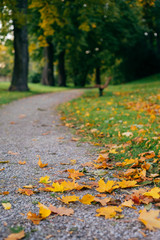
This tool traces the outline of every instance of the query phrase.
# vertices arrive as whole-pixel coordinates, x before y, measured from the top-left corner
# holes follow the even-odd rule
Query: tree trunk
[[[95,80],[96,84],[100,85],[101,83],[100,69],[100,67],[97,67],[96,70],[96,79]]]
[[[55,86],[55,81],[53,71],[54,68],[53,65],[54,56],[53,52],[54,54],[54,49],[53,44],[49,41],[47,41],[48,45],[48,46],[44,48],[44,55],[45,61],[45,65],[43,69],[42,78],[42,84],[44,85]]]
[[[64,86],[65,88],[66,84],[66,79],[65,64],[65,50],[64,50],[59,54],[58,58],[59,62],[58,63],[58,85],[60,86]]]
[[[14,27],[14,48],[15,52],[14,59],[14,67],[13,71],[11,84],[9,88],[10,91],[27,91],[29,90],[27,85],[28,77],[28,64],[29,60],[28,49],[28,38],[27,25],[23,25],[19,24],[16,20],[13,21]],[[18,0],[17,1],[17,8],[18,12],[23,12],[23,14],[27,14],[27,0],[22,0],[24,1]]]

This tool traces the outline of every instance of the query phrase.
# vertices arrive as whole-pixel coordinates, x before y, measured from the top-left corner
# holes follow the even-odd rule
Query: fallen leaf
[[[57,208],[54,206],[50,205],[49,209],[52,210],[50,211],[61,216],[65,215],[68,216],[72,215],[74,212],[74,210],[70,208],[61,207]]]
[[[81,172],[78,171],[80,170],[71,169],[69,169],[67,170],[69,174],[68,178],[77,179],[79,179],[80,176],[84,176],[85,175]]]
[[[3,240],[19,240],[25,237],[25,233],[23,229],[22,231],[21,231],[18,233],[13,233],[11,234],[6,238]]]
[[[99,209],[98,209],[95,211],[99,213],[95,215],[98,216],[102,216],[100,215],[105,216],[105,220],[106,219],[114,218],[116,216],[117,212],[122,212],[122,211],[121,207],[113,206],[109,206],[107,207],[103,207]]]
[[[134,203],[131,199],[127,201],[126,201],[121,204],[122,207],[127,207],[135,209],[137,208],[132,206]]]
[[[46,131],[48,132],[42,133],[43,136],[48,135],[52,132],[50,131]]]
[[[139,186],[137,185],[137,181],[128,181],[124,180],[121,182],[117,182],[117,184],[118,184],[120,188],[127,188]]]
[[[44,167],[48,166],[48,163],[44,164],[42,163],[41,158],[38,154],[39,159],[38,164],[40,168],[44,168]]]
[[[9,203],[2,203],[2,207],[3,206],[5,210],[7,210],[11,209],[11,204]]]
[[[19,119],[22,119],[26,117],[26,115],[24,114],[20,114],[19,117]]]
[[[63,192],[64,190],[64,189],[63,185],[58,183],[59,182],[54,183],[56,182],[53,182],[52,187],[53,187],[53,191],[56,192]]]
[[[70,161],[71,165],[75,165],[77,161],[78,160],[72,159]]]
[[[16,123],[13,121],[11,121],[10,124],[14,125]]]
[[[116,181],[110,180],[106,183],[101,179],[100,179],[98,183],[99,186],[96,190],[99,192],[107,192],[111,193],[114,189],[118,188],[118,185],[115,185],[118,183]]]
[[[151,210],[147,212],[146,209],[142,209],[144,210],[140,210],[140,214],[138,220],[140,220],[146,227],[147,228],[150,230],[154,231],[157,227],[158,228],[160,229],[160,219],[158,218],[160,211],[158,210]]]
[[[39,202],[38,205],[39,209],[39,213],[40,215],[43,219],[48,217],[51,213],[51,210],[47,207]]]
[[[21,162],[23,161],[21,161],[17,162],[21,165],[27,164],[26,163],[26,161]]]
[[[39,183],[47,183],[45,184],[52,182],[48,179],[51,177],[48,176],[44,176],[46,177],[41,177],[39,181]]]
[[[156,187],[152,188],[150,191],[143,193],[144,196],[148,196],[154,198],[155,199],[159,199],[160,197],[160,193],[159,195],[160,189],[160,188]]]
[[[126,132],[122,133],[122,136],[124,136],[128,137],[133,136],[133,133],[131,132]]]
[[[81,139],[79,138],[72,137],[71,141],[79,141]]]
[[[19,193],[24,194],[28,196],[30,196],[34,194],[34,192],[32,190],[28,189],[23,189],[19,188],[18,191]]]
[[[81,203],[90,205],[92,201],[93,202],[95,198],[95,197],[90,194],[85,194],[87,195],[84,195],[80,201]]]
[[[0,161],[0,163],[5,164],[11,162],[9,161]]]
[[[33,187],[33,185],[25,185],[27,186],[23,186],[23,188],[32,189]]]
[[[41,214],[37,215],[35,214],[37,213],[33,213],[29,211],[27,214],[27,219],[31,220],[35,225],[38,225],[41,220],[44,219],[39,215]]]
[[[69,204],[71,202],[79,201],[79,197],[74,195],[72,196],[62,196],[62,198],[60,198],[58,197],[57,199],[67,204]]]
[[[110,203],[111,198],[110,197],[108,198],[100,199],[95,197],[94,200],[95,202],[99,202],[102,206],[105,206],[109,201]]]

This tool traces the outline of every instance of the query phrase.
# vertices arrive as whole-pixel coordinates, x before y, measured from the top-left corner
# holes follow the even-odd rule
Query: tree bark
[[[22,25],[15,20],[13,21],[14,27],[14,49],[15,53],[14,58],[14,67],[13,71],[11,84],[9,88],[10,91],[29,91],[27,83],[28,81],[28,65],[29,61],[28,48],[28,36],[27,27],[26,23]],[[22,0],[17,0],[17,9],[19,13],[23,12],[26,16],[27,12],[27,2],[29,1],[25,0],[21,1]]]
[[[53,71],[54,67],[53,65],[54,55],[54,49],[53,44],[49,41],[47,41],[48,45],[48,46],[44,48],[44,55],[45,61],[45,65],[43,69],[42,78],[42,84],[44,85],[55,86],[55,80]]]
[[[101,83],[100,71],[100,67],[97,67],[96,70],[96,79],[95,80],[96,84],[100,85]]]
[[[65,63],[65,50],[64,50],[59,54],[58,59],[58,85],[60,86],[64,86],[65,88],[66,84],[66,78]]]

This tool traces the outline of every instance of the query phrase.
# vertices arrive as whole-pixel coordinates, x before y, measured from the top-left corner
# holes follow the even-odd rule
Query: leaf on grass
[[[120,188],[127,188],[139,186],[137,185],[137,181],[128,181],[124,180],[121,182],[117,182],[117,184],[118,184]]]
[[[21,231],[18,233],[13,233],[11,234],[6,238],[3,240],[19,240],[25,237],[25,233],[23,229],[22,231]]]
[[[160,229],[160,219],[158,218],[160,211],[158,210],[151,210],[147,212],[146,209],[142,209],[144,210],[140,210],[140,214],[138,219],[150,230],[154,231],[157,227],[158,228]]]
[[[38,225],[39,223],[42,219],[42,218],[39,213],[39,215],[36,215],[36,213],[33,213],[29,211],[27,214],[27,219],[31,220],[35,225]]]
[[[38,164],[40,168],[44,168],[44,167],[48,166],[48,163],[44,164],[42,163],[40,155],[39,157],[38,155],[39,159]]]
[[[121,204],[122,207],[127,207],[135,209],[137,208],[133,206],[134,202],[130,199],[131,200],[126,201]]]
[[[57,199],[67,204],[69,204],[71,202],[79,201],[79,197],[74,195],[72,196],[62,196],[62,198],[60,198],[58,197]]]
[[[146,159],[150,159],[154,157],[155,157],[155,155],[154,151],[150,151],[148,152],[140,153],[139,156],[144,157]]]
[[[56,206],[50,205],[49,209],[52,210],[50,211],[61,216],[65,215],[68,216],[72,215],[74,212],[74,210],[70,208],[60,207],[58,208],[54,207]]]
[[[87,195],[84,195],[80,201],[81,203],[90,205],[92,201],[93,202],[95,198],[95,197],[90,194],[85,194]]]
[[[17,162],[21,165],[25,165],[26,163],[26,161],[21,162],[23,161],[21,161]]]
[[[159,199],[160,197],[160,193],[159,195],[160,189],[160,188],[156,187],[152,188],[150,191],[143,193],[144,196],[148,196],[154,198],[155,199]]]
[[[6,210],[7,210],[11,209],[11,205],[8,201],[8,203],[2,203],[3,208]]]
[[[2,168],[1,170],[0,168],[0,171],[6,170],[4,169],[6,168]]]
[[[81,179],[78,177],[83,176],[85,175],[81,172],[78,171],[80,170],[71,169],[69,169],[67,170],[69,174],[68,178],[77,179]]]
[[[116,216],[117,212],[122,212],[122,210],[120,206],[119,207],[115,206],[110,206],[106,207],[103,207],[99,209],[98,209],[95,211],[99,213],[95,215],[98,216],[105,216],[105,220],[106,219],[114,218]]]
[[[126,132],[122,133],[122,136],[124,136],[128,137],[133,136],[133,133],[131,132]]]
[[[48,176],[44,176],[46,177],[41,177],[39,181],[39,183],[47,183],[45,184],[52,182],[48,179],[51,177]]]
[[[39,202],[38,205],[39,209],[39,213],[40,215],[43,219],[48,217],[51,213],[51,211],[48,207],[44,205]]]
[[[118,182],[111,180],[109,180],[106,184],[101,178],[98,183],[99,186],[96,190],[99,192],[107,192],[111,193],[114,189],[118,188],[118,185],[115,184]]]

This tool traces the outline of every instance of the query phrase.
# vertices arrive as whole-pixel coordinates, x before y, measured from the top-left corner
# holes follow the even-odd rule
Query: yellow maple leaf
[[[70,202],[72,202],[79,201],[79,197],[74,195],[72,196],[62,196],[62,198],[60,198],[58,197],[57,199],[67,204]]]
[[[135,209],[137,208],[133,206],[134,202],[130,199],[131,200],[126,201],[121,204],[122,207],[127,207]]]
[[[139,186],[137,185],[137,181],[128,181],[124,180],[121,182],[117,182],[117,184],[118,184],[120,188],[127,188]]]
[[[2,203],[2,207],[3,206],[5,210],[7,210],[11,209],[11,204],[9,203]]]
[[[62,185],[57,182],[55,183],[54,181],[52,185],[53,187],[53,191],[56,192],[63,192],[64,190],[64,189],[63,185]]]
[[[150,191],[143,193],[144,196],[148,196],[154,198],[155,199],[159,199],[160,197],[160,193],[159,195],[160,189],[160,188],[156,187],[152,188]]]
[[[38,205],[39,209],[39,213],[40,215],[43,219],[48,217],[51,213],[51,210],[47,207],[39,202]]]
[[[115,206],[109,206],[107,207],[103,207],[99,209],[98,209],[95,211],[99,213],[95,215],[98,216],[102,216],[100,215],[105,216],[105,220],[106,219],[114,218],[116,216],[117,212],[122,212],[122,210],[120,206],[119,207]]]
[[[84,195],[80,201],[81,203],[85,204],[89,204],[90,206],[91,202],[93,202],[95,198],[95,197],[90,194],[85,194],[87,195]]]
[[[110,148],[109,153],[115,154],[119,153],[115,150],[117,149],[111,149]]]
[[[118,185],[115,184],[118,182],[111,180],[109,180],[106,184],[101,178],[98,183],[99,186],[96,190],[99,192],[107,192],[111,193],[114,189],[118,188]]]
[[[75,181],[70,182],[72,181],[65,181],[61,182],[62,187],[63,185],[64,191],[70,191],[74,189],[77,189],[79,185],[78,183],[75,183]]]
[[[142,209],[144,210],[140,210],[140,214],[138,219],[150,230],[154,231],[156,229],[154,228],[159,228],[160,230],[160,219],[158,218],[160,211],[158,210],[151,210],[148,212],[147,213],[146,209]]]
[[[42,163],[41,158],[38,154],[39,159],[38,164],[40,168],[43,168],[47,166],[48,164],[49,163],[44,164]]]
[[[45,184],[52,182],[48,179],[51,177],[48,176],[44,176],[46,177],[41,177],[39,181],[39,183],[47,183]]]

